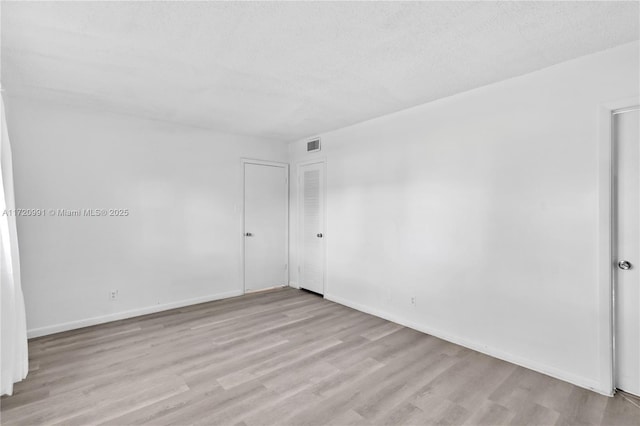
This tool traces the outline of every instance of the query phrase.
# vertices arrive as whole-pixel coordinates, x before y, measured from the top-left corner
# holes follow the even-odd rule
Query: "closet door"
[[[616,327],[615,343],[616,361],[616,387],[640,396],[640,110],[636,109],[613,114],[614,144],[614,154],[615,225],[615,259],[614,263]]]
[[[299,213],[300,257],[299,261],[300,273],[299,287],[324,295],[325,267],[325,214],[324,202],[325,192],[324,187],[325,183],[325,166],[324,162],[299,166]]]
[[[276,166],[261,164],[244,163],[244,258],[245,292],[249,292],[287,285],[288,277],[287,263],[288,255],[288,170],[286,165]]]

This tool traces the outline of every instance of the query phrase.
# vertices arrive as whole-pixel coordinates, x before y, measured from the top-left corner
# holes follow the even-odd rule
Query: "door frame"
[[[301,273],[301,259],[300,254],[302,251],[302,234],[300,231],[301,224],[300,220],[302,201],[301,169],[305,166],[321,163],[325,166],[323,168],[322,187],[323,206],[321,214],[323,215],[323,229],[322,231],[324,243],[323,252],[323,261],[322,265],[323,273],[323,298],[328,294],[327,265],[327,211],[327,162],[326,157],[322,156],[313,159],[301,161],[296,163],[296,219],[295,227],[296,241],[296,251],[297,281],[295,285],[299,290],[301,287],[300,283]]]
[[[246,267],[246,239],[245,234],[246,230],[245,219],[246,221],[245,212],[245,190],[246,186],[245,175],[245,165],[250,164],[284,168],[286,179],[285,185],[286,193],[285,233],[286,255],[286,273],[284,286],[288,285],[290,278],[290,264],[289,260],[290,254],[290,229],[289,215],[290,205],[290,184],[289,163],[261,160],[246,158],[241,158],[240,172],[241,174],[241,194],[242,200],[240,206],[241,236],[242,240],[241,247],[241,266],[242,288],[242,293],[246,295],[246,279],[245,275]]]
[[[615,286],[614,253],[615,235],[613,234],[616,203],[613,190],[614,159],[613,154],[614,145],[613,132],[613,115],[615,111],[640,105],[640,97],[630,97],[600,104],[598,111],[599,142],[598,186],[598,255],[597,276],[599,284],[598,291],[599,308],[598,335],[600,382],[602,389],[598,389],[599,392],[613,396],[616,390],[615,377]]]

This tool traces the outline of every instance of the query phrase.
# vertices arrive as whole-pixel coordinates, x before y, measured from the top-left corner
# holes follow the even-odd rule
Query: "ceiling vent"
[[[307,142],[307,152],[315,152],[320,151],[320,138],[318,138]]]

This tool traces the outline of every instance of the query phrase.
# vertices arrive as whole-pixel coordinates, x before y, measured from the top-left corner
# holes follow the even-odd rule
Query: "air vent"
[[[307,142],[307,152],[315,152],[320,151],[320,138],[318,138]]]

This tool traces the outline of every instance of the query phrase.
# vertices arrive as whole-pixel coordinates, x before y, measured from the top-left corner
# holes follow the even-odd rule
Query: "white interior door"
[[[288,280],[287,260],[288,256],[288,170],[285,165],[279,166],[260,164],[244,163],[244,214],[245,292],[254,291],[286,285]]]
[[[299,261],[300,273],[299,283],[300,287],[324,295],[325,236],[324,199],[324,185],[325,163],[315,163],[299,166],[299,235],[300,257]]]
[[[615,274],[616,330],[615,337],[616,387],[640,396],[640,111],[636,110],[617,113],[613,117],[615,165],[614,186],[617,201],[616,214]]]

